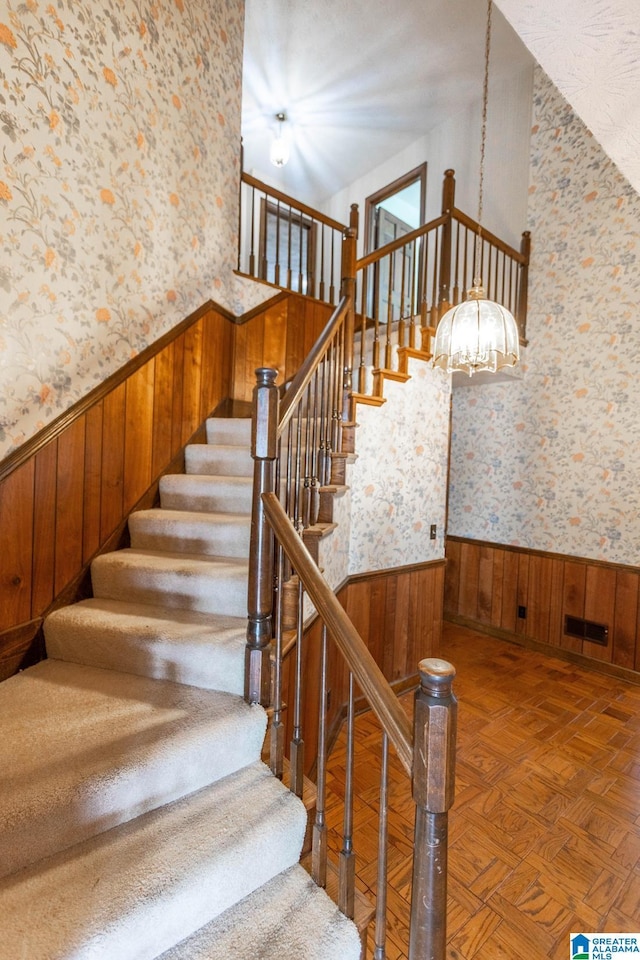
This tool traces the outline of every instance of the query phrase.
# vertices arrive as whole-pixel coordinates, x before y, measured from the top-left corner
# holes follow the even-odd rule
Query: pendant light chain
[[[486,134],[488,107],[489,77],[489,69],[491,37],[492,0],[488,0],[485,45],[484,77],[483,88],[482,113],[481,142],[480,157],[479,180],[478,221],[478,230],[475,244],[474,283],[480,279],[480,255],[482,228],[483,208],[484,173],[486,144]]]

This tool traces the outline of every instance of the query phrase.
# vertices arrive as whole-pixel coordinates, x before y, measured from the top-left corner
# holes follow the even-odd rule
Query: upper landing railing
[[[480,231],[480,270],[488,297],[506,306],[517,319],[521,341],[525,342],[530,234],[524,233],[519,251],[500,239],[455,206],[455,172],[447,170],[444,175],[441,216],[355,261],[354,254],[358,227],[358,208],[353,205],[347,227],[245,174],[242,179],[239,271],[264,281],[336,305],[346,279],[350,284],[354,329],[352,389],[357,396],[376,392],[376,373],[401,373],[407,349],[429,355],[432,337],[440,317],[449,307],[464,300],[473,280],[475,242]],[[350,251],[350,264],[342,261],[343,251]],[[349,236],[352,246],[342,243]]]

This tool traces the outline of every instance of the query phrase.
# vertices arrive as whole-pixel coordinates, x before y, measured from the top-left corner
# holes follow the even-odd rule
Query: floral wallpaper
[[[350,470],[352,513],[349,553],[349,574],[379,570],[442,558],[444,554],[444,532],[449,426],[450,386],[448,376],[419,360],[409,360],[411,378],[406,384],[386,380],[384,390],[387,401],[381,408],[359,404],[357,410],[358,429],[356,437],[357,460]],[[432,541],[429,536],[431,524],[437,524],[437,537]]]
[[[0,458],[37,431],[125,362],[211,297],[239,314],[248,294],[233,278],[237,246],[241,74],[244,3],[240,0],[101,0],[5,0],[0,9],[0,356]]]
[[[529,219],[533,247],[530,280],[526,359],[523,380],[454,390],[449,518],[450,534],[628,564],[638,564],[640,532],[640,316],[640,199],[539,67],[536,72],[532,137]]]

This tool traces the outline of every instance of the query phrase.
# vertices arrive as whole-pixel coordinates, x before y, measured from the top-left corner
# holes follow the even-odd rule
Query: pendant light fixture
[[[284,134],[284,125],[287,119],[284,112],[280,112],[275,115],[277,123],[275,136],[271,143],[270,152],[270,161],[277,167],[282,167],[288,162],[290,153],[288,140]]]
[[[464,371],[470,376],[479,371],[495,372],[501,368],[515,366],[519,360],[519,335],[515,318],[504,306],[487,299],[481,276],[481,256],[484,174],[488,96],[489,67],[491,34],[492,0],[488,0],[486,32],[479,183],[478,228],[475,240],[473,284],[467,293],[467,299],[449,310],[442,316],[437,327],[433,352],[433,364],[449,372]]]

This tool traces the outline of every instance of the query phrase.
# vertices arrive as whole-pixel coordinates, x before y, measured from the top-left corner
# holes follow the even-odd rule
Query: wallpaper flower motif
[[[640,197],[625,180],[540,68],[536,71],[531,156],[529,219],[533,247],[530,280],[526,360],[523,380],[454,391],[449,530],[450,534],[628,564],[638,564],[640,465],[638,414],[640,407],[640,269]]]
[[[233,0],[212,0],[204,5],[191,0],[52,0],[7,0],[0,14],[0,245],[0,458],[210,297],[240,313],[245,292],[233,279],[237,239],[241,71],[244,3]]]
[[[450,394],[449,376],[418,360],[410,360],[411,379],[405,384],[386,381],[384,389],[387,401],[381,408],[358,405],[357,418],[359,425],[356,437],[357,460],[350,472],[352,508],[349,567],[350,574],[384,569],[442,558],[444,554],[444,529],[446,498]],[[429,536],[431,524],[437,524],[437,539],[431,540]]]

